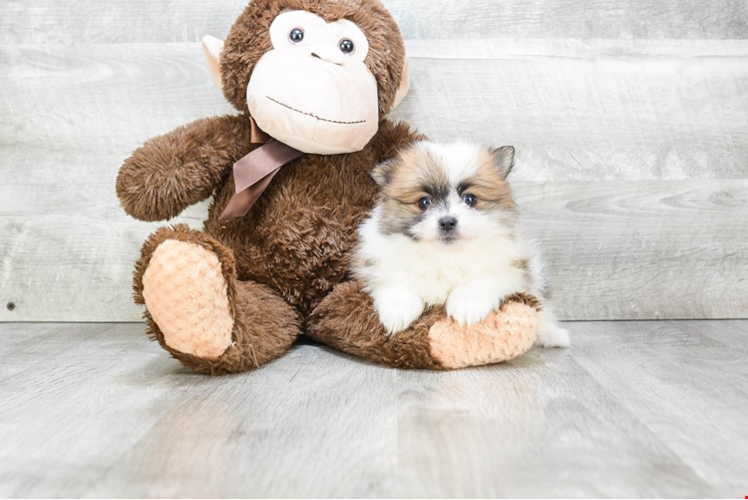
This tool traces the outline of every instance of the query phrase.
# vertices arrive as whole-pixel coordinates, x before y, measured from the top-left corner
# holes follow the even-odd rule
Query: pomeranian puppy
[[[489,149],[469,142],[459,142],[446,144],[422,141],[406,149],[397,157],[376,166],[371,175],[382,191],[376,207],[359,229],[359,242],[353,264],[353,273],[363,284],[365,291],[371,295],[382,325],[391,335],[400,332],[421,316],[426,306],[445,304],[447,314],[462,325],[471,325],[481,321],[510,295],[523,291],[535,296],[544,304],[539,316],[537,344],[544,346],[566,347],[570,345],[569,334],[560,325],[545,299],[545,282],[540,261],[533,247],[523,236],[520,230],[516,205],[506,179],[514,164],[514,149],[510,147]]]

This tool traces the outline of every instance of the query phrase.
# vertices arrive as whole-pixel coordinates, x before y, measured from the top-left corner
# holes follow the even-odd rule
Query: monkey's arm
[[[205,199],[211,195],[217,185],[230,173],[232,164],[250,150],[250,125],[247,115],[213,117],[201,119],[149,140],[126,160],[119,172],[116,185],[117,194],[123,207],[128,214],[140,220],[149,221],[165,220],[176,216],[189,206]]]

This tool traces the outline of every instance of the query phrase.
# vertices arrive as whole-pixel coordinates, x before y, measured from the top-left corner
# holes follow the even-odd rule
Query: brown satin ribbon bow
[[[259,148],[255,149],[235,163],[233,167],[233,175],[235,186],[235,193],[221,215],[221,219],[240,217],[245,216],[270,183],[272,179],[284,165],[304,155],[304,153],[274,139],[258,128],[253,118],[250,117],[250,140],[252,144],[263,144]]]

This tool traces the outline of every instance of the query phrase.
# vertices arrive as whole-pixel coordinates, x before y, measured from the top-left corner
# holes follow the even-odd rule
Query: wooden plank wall
[[[519,152],[514,184],[529,230],[544,249],[561,316],[568,319],[733,318],[748,317],[748,4],[743,0],[663,0],[504,0],[391,0],[386,2],[400,23],[411,59],[413,89],[394,117],[408,121],[438,139],[468,136],[494,145],[513,144]],[[143,239],[159,225],[133,221],[120,210],[113,189],[119,165],[143,140],[200,117],[232,111],[209,80],[198,41],[204,33],[224,37],[245,1],[135,0],[120,2],[81,0],[75,2],[4,0],[0,5],[0,321],[138,321],[141,312],[131,303],[131,269]],[[205,204],[190,209],[179,219],[199,228]]]

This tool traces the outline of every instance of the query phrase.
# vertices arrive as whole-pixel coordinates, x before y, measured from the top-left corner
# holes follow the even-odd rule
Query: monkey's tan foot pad
[[[183,353],[210,359],[219,358],[232,343],[232,332],[234,323],[227,293],[227,286],[218,257],[201,245],[170,239],[163,242],[154,251],[143,277],[143,295],[147,309],[163,334],[165,343],[171,348]]]
[[[443,368],[451,369],[491,364],[511,360],[525,353],[532,347],[537,335],[538,319],[537,309],[530,304],[512,301],[505,304],[497,311],[493,312],[479,324],[470,326],[462,326],[452,319],[446,317],[435,322],[429,329],[430,352]]]

